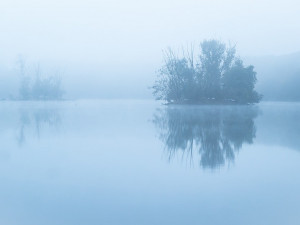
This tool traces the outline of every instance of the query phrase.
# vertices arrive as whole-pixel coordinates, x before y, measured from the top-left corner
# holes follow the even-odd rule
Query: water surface
[[[32,102],[0,102],[0,177],[1,181],[0,194],[0,223],[8,225],[59,225],[114,224],[197,224],[216,225],[223,224],[238,225],[299,224],[300,218],[300,103],[262,103],[256,106],[165,106],[152,101],[101,101]]]

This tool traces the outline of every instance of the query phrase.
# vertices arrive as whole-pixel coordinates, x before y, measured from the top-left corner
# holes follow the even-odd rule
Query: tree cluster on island
[[[240,104],[257,103],[261,100],[262,96],[255,91],[255,85],[257,80],[253,65],[245,67],[243,62],[236,54],[236,48],[228,46],[220,41],[214,40],[205,40],[200,45],[200,54],[195,54],[193,47],[185,50],[182,56],[178,56],[171,48],[164,52],[164,64],[158,73],[157,79],[153,87],[153,93],[157,100],[164,100],[168,103],[217,103],[236,103]]]

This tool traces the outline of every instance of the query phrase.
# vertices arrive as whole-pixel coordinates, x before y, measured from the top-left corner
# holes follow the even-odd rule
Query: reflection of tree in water
[[[180,150],[192,160],[194,152],[198,152],[200,159],[200,164],[202,168],[208,168],[212,169],[217,168],[227,163],[234,161],[235,153],[242,147],[243,143],[252,144],[255,137],[256,130],[254,120],[258,113],[256,107],[252,106],[175,106],[159,110],[155,113],[153,121],[159,130],[160,138],[164,143],[169,155],[169,159],[173,158]]]
[[[18,143],[21,145],[25,142],[26,138],[26,132],[27,134],[30,129],[33,129],[35,134],[40,139],[41,131],[44,127],[49,127],[58,128],[58,127],[61,123],[61,117],[59,113],[56,109],[52,109],[42,108],[43,109],[29,110],[21,110],[20,113],[20,124],[19,133],[17,137]]]

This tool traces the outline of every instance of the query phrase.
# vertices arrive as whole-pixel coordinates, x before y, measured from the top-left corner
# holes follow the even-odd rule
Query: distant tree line
[[[24,61],[20,60],[19,62],[20,66],[20,74],[21,78],[19,91],[19,95],[21,100],[57,100],[62,99],[64,92],[62,88],[62,82],[61,78],[58,74],[46,76],[42,74],[39,65],[36,69],[35,73],[31,73],[27,71],[25,65]]]
[[[164,63],[161,69],[159,70],[157,79],[153,87],[153,93],[158,100],[164,100],[170,103],[195,102],[201,103],[218,102],[253,103],[259,102],[262,96],[255,91],[256,77],[256,73],[253,66],[244,66],[243,62],[240,58],[236,56],[236,48],[226,46],[226,44],[216,40],[205,40],[200,45],[200,53],[196,55],[193,47],[184,50],[182,56],[178,56],[171,48],[164,52]]]

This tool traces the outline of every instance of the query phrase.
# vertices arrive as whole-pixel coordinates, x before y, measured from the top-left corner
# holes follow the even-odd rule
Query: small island
[[[217,40],[204,40],[200,45],[200,50],[198,54],[195,54],[194,47],[183,49],[183,54],[180,56],[170,48],[164,51],[164,63],[161,69],[158,71],[157,78],[153,87],[153,93],[157,100],[163,100],[170,104],[250,104],[257,103],[261,100],[262,96],[255,91],[255,85],[257,81],[256,74],[254,70],[254,66],[245,66],[242,60],[236,54],[236,50],[235,46],[229,46]]]

